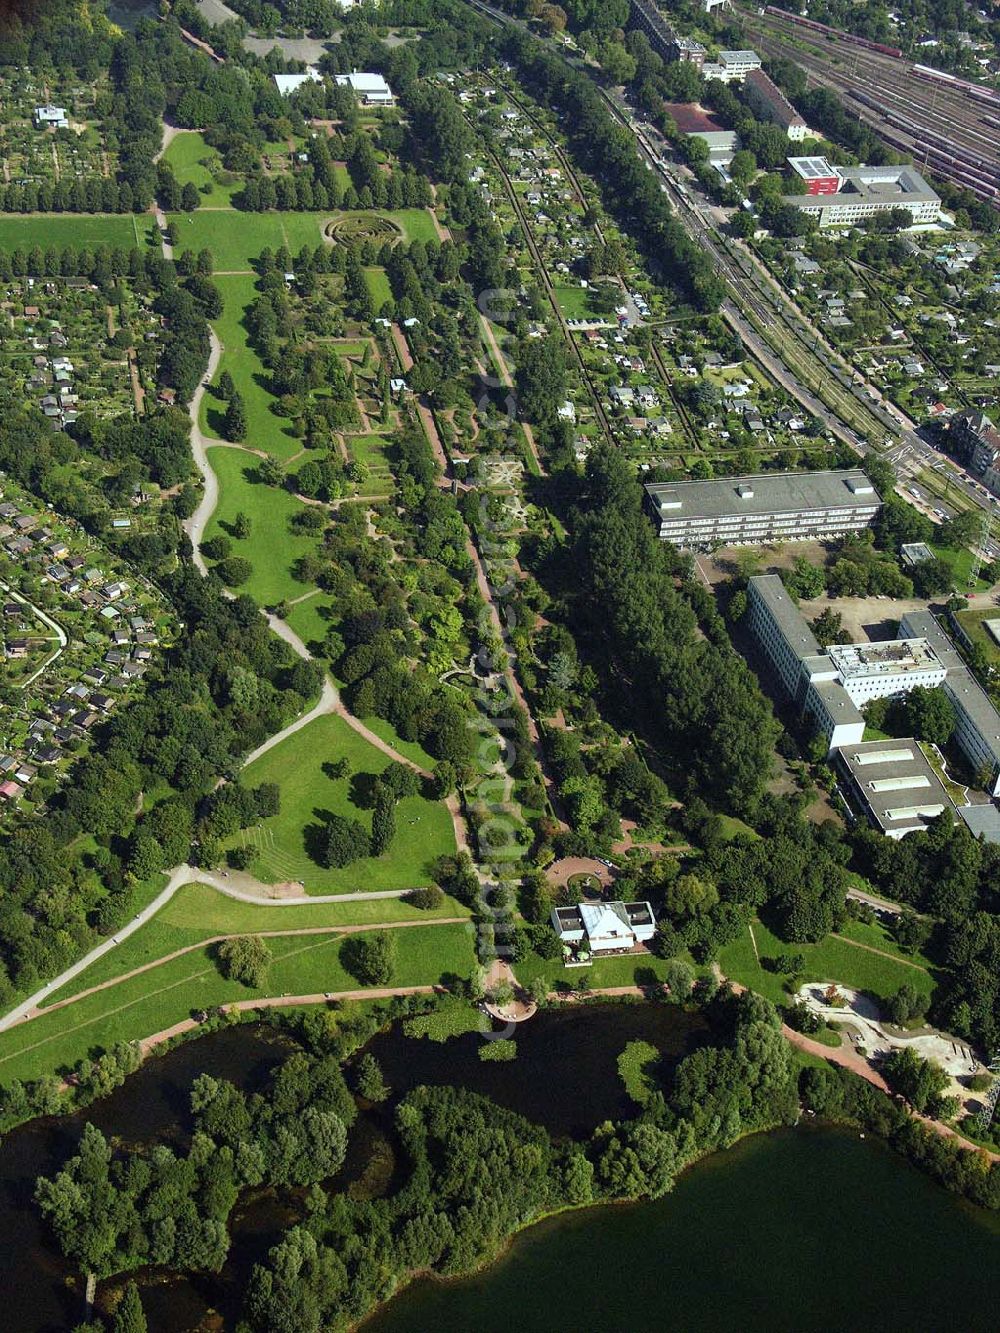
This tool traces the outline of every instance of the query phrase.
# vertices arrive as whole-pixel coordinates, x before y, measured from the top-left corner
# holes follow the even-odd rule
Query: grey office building
[[[706,549],[728,545],[761,545],[779,541],[835,537],[870,527],[882,503],[868,477],[862,470],[776,473],[676,483],[650,483],[645,486],[647,507],[661,539],[689,549]]]

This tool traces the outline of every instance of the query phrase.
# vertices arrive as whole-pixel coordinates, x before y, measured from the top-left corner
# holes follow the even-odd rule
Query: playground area
[[[826,1021],[840,1026],[854,1045],[862,1048],[870,1060],[887,1056],[892,1049],[909,1048],[922,1058],[934,1061],[950,1075],[954,1085],[949,1091],[965,1100],[969,1090],[959,1080],[966,1080],[985,1069],[975,1052],[962,1040],[928,1027],[906,1034],[883,1023],[881,1014],[875,1001],[864,992],[827,982],[802,985],[797,997],[810,1010]]]

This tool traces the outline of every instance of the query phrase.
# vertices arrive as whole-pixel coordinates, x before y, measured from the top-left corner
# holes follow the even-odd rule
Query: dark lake
[[[1000,1299],[1000,1220],[957,1201],[874,1140],[808,1126],[747,1141],[687,1172],[672,1195],[654,1204],[598,1208],[551,1219],[518,1237],[506,1258],[476,1278],[447,1283],[417,1282],[366,1324],[365,1333],[551,1332],[553,1328],[629,1333],[655,1329],[730,1330],[995,1330]],[[189,1129],[188,1089],[202,1071],[256,1090],[290,1048],[267,1028],[244,1026],[211,1034],[150,1062],[113,1095],[72,1118],[38,1120],[7,1135],[0,1147],[0,1244],[7,1276],[0,1329],[20,1333],[63,1333],[83,1317],[79,1287],[48,1239],[31,1199],[36,1175],[52,1172],[72,1152],[87,1118],[123,1142],[161,1139],[182,1145]],[[485,1094],[561,1134],[587,1134],[597,1123],[631,1113],[617,1077],[616,1058],[628,1040],[647,1039],[663,1051],[665,1071],[706,1036],[702,1018],[659,1006],[599,1006],[542,1012],[518,1033],[518,1060],[507,1064],[482,1063],[476,1034],[442,1043],[407,1039],[397,1024],[370,1042],[395,1098],[419,1083],[453,1083]],[[157,1273],[140,1274],[150,1333],[186,1333],[235,1327],[249,1270],[298,1216],[298,1199],[291,1195],[247,1197],[234,1214],[232,1251],[222,1274],[170,1280]],[[330,1188],[343,1188],[361,1175],[375,1148],[381,1149],[382,1187],[392,1178],[391,1111],[360,1115],[350,1134],[348,1162]]]
[[[426,1333],[431,1329],[483,1333],[551,1333],[554,1329],[607,1333],[887,1333],[994,1333],[1000,1324],[1000,1221],[953,1198],[878,1142],[840,1131],[803,1127],[741,1141],[734,1149],[698,1164],[681,1178],[672,1194],[654,1203],[590,1209],[553,1218],[521,1234],[501,1261],[474,1278],[446,1282],[419,1280],[363,1325],[363,1333]]]

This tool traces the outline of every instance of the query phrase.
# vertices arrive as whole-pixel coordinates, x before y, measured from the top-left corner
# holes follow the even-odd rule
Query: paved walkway
[[[210,325],[210,355],[205,375],[193,394],[189,407],[191,426],[191,445],[193,457],[204,484],[204,493],[193,514],[182,524],[193,546],[193,561],[203,576],[209,572],[199,549],[206,525],[217,507],[219,490],[217,478],[208,461],[207,448],[215,442],[204,435],[199,424],[200,405],[208,384],[215,378],[224,347]],[[164,252],[168,249],[164,242]]]

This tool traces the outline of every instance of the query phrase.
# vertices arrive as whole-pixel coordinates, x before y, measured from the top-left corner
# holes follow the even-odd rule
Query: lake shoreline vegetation
[[[656,1076],[655,1047],[630,1042],[619,1061],[620,1074],[634,1097],[633,1071],[621,1067],[641,1058],[644,1092],[630,1119],[597,1125],[587,1140],[559,1137],[479,1093],[455,1086],[416,1086],[391,1104],[391,1125],[406,1167],[393,1169],[394,1193],[367,1198],[353,1186],[342,1192],[322,1186],[342,1166],[350,1129],[361,1109],[393,1096],[367,1046],[388,1021],[413,1023],[453,1000],[411,1000],[271,1017],[267,1022],[292,1047],[263,1092],[246,1097],[225,1081],[201,1076],[191,1088],[192,1126],[187,1156],[162,1146],[112,1147],[87,1123],[78,1151],[56,1175],[38,1182],[37,1199],[67,1257],[117,1291],[126,1277],[154,1264],[160,1272],[218,1272],[228,1252],[227,1222],[243,1190],[292,1188],[303,1202],[296,1221],[251,1273],[243,1316],[252,1333],[356,1327],[418,1276],[465,1277],[497,1261],[520,1232],[562,1211],[663,1196],[686,1168],[750,1135],[797,1122],[801,1112],[872,1133],[950,1190],[991,1211],[1000,1209],[1000,1166],[940,1138],[891,1098],[845,1070],[798,1065],[773,1006],[759,996],[708,987],[693,1001],[708,1020],[707,1040],[681,1059],[665,1083]]]

